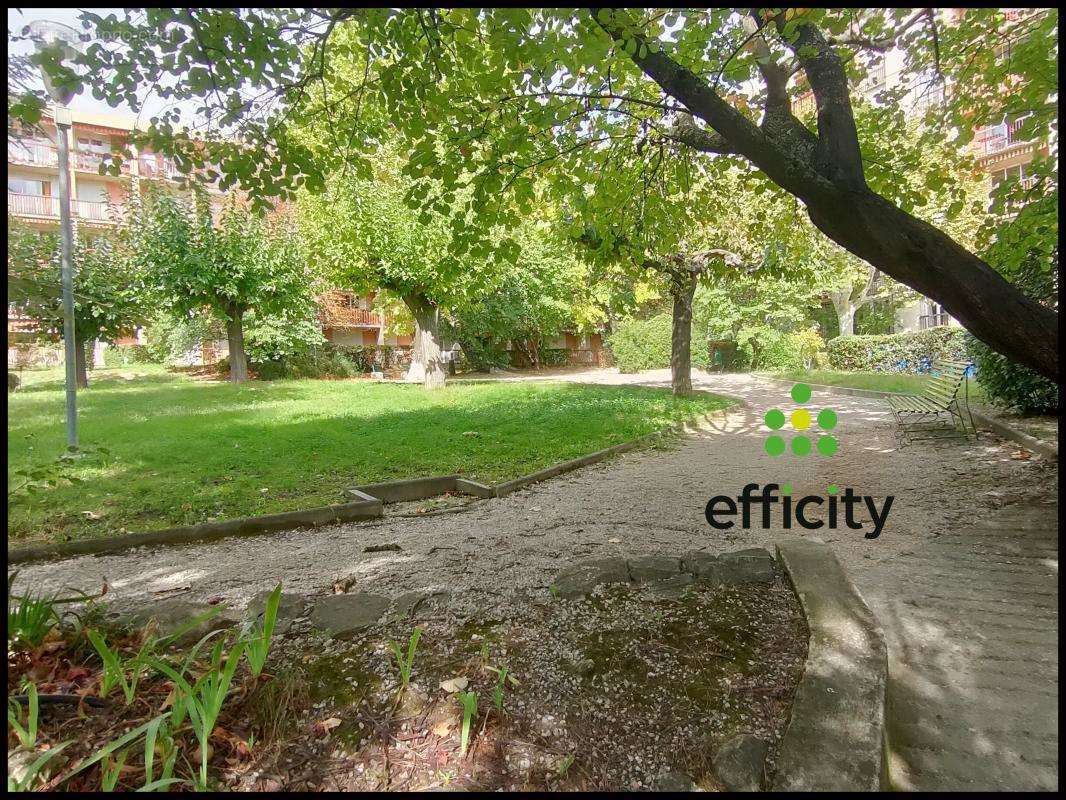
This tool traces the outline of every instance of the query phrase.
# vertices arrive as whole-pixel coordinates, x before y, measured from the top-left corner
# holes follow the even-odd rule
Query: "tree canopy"
[[[604,9],[497,9],[192,10],[153,9],[106,16],[84,13],[85,26],[97,37],[64,80],[89,85],[96,96],[137,106],[147,86],[172,99],[199,98],[210,131],[179,131],[175,111],[161,116],[143,140],[176,154],[180,165],[199,163],[259,198],[290,195],[300,186],[319,191],[326,171],[341,163],[365,169],[384,118],[408,138],[411,199],[453,217],[452,248],[463,253],[484,245],[499,224],[512,224],[531,208],[542,185],[557,200],[586,193],[618,191],[597,176],[622,151],[653,154],[659,149],[696,154],[706,163],[724,157],[750,166],[802,201],[814,224],[837,243],[894,278],[932,297],[989,344],[1050,376],[1058,373],[1057,315],[1009,285],[988,264],[934,224],[909,212],[918,204],[897,193],[899,174],[866,158],[867,133],[853,109],[852,90],[893,46],[903,48],[907,73],[900,89],[878,93],[881,113],[898,113],[911,89],[942,89],[943,101],[932,117],[957,147],[971,140],[975,127],[998,122],[1024,108],[1026,131],[1042,136],[1055,116],[1057,16],[1051,9],[1009,18],[1001,9],[970,9],[950,20],[927,9]],[[311,117],[330,129],[335,146],[325,160],[298,133]],[[816,112],[809,122],[796,115],[793,102],[807,90],[812,93]],[[905,165],[937,182],[936,163]],[[335,62],[346,65],[343,85],[332,81]]]

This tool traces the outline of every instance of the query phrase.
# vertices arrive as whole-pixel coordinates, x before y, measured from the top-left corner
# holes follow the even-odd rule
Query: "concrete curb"
[[[1006,424],[971,408],[970,411],[976,424],[980,427],[990,431],[1004,438],[1015,442],[1032,451],[1054,460],[1058,459],[1058,450],[1057,445],[1037,439]],[[812,391],[838,395],[844,395],[880,399],[897,396],[899,393],[815,384],[808,384]],[[797,382],[760,375],[764,379],[789,388]]]
[[[977,411],[971,410],[972,416],[977,424],[990,430],[1001,437],[1011,440],[1027,449],[1054,460],[1058,458],[1058,446],[1038,439],[1015,429],[998,420],[987,416]]]
[[[473,495],[480,498],[501,497],[533,484],[604,460],[614,455],[631,450],[670,433],[681,433],[692,428],[699,429],[701,423],[706,423],[729,412],[733,407],[712,412],[685,423],[678,423],[605,449],[550,466],[544,469],[499,484],[487,485],[455,475],[439,476],[393,481],[353,487],[345,491],[351,496],[372,497],[386,503],[427,499],[450,491]],[[729,397],[739,405],[746,405],[741,399]]]
[[[347,503],[261,516],[216,522],[203,523],[198,525],[91,540],[84,540],[26,547],[8,551],[8,563],[22,563],[51,558],[112,553],[141,546],[182,544],[216,540],[230,537],[251,536],[301,527],[315,527],[333,523],[377,518],[382,515],[382,502],[378,499],[366,495]]]
[[[239,536],[251,536],[305,527],[315,527],[342,522],[382,518],[384,503],[426,499],[452,490],[482,498],[499,497],[534,483],[596,462],[672,432],[681,432],[692,426],[727,414],[734,406],[702,415],[687,423],[678,423],[618,445],[529,474],[505,483],[489,486],[454,475],[398,480],[345,489],[344,493],[350,500],[346,503],[247,518],[243,518],[113,537],[29,546],[8,551],[8,563],[14,564],[84,555],[101,555],[143,546],[188,544]],[[741,405],[746,405],[740,398],[728,397]]]
[[[841,566],[831,548],[818,540],[792,539],[776,542],[777,557],[799,597],[810,632],[808,655],[804,671],[794,697],[791,719],[781,740],[772,791],[878,791],[884,788],[885,730],[885,694],[887,679],[887,649],[882,628]]]

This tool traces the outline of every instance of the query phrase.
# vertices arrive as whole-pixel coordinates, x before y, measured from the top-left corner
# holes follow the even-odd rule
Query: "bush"
[[[316,348],[307,352],[291,354],[254,363],[254,369],[261,380],[297,379],[304,378],[350,378],[369,373],[373,370],[386,370],[403,368],[410,363],[411,347],[366,345],[337,347],[328,344],[323,348]]]
[[[569,365],[571,356],[570,350],[563,348],[545,348],[540,351],[541,364],[546,367],[561,366]]]
[[[944,326],[913,332],[885,335],[836,337],[828,342],[826,346],[829,366],[834,369],[853,371],[927,373],[933,361],[939,358],[965,361],[969,360],[966,331],[961,328]]]
[[[473,370],[486,372],[493,368],[503,369],[510,366],[510,353],[497,339],[489,338],[464,337],[460,340],[461,350],[461,364],[465,367]]]
[[[661,314],[650,318],[629,320],[619,324],[607,340],[616,365],[622,373],[638,372],[642,370],[666,368],[670,366],[672,322],[671,315]],[[709,355],[705,340],[694,336],[692,346],[692,366],[705,369],[709,367]]]
[[[757,369],[771,371],[787,371],[809,369],[817,364],[818,356],[824,345],[823,339],[816,329],[812,328],[801,331],[789,333],[775,333],[771,336],[764,336],[758,356]]]
[[[306,354],[325,344],[325,340],[318,322],[309,312],[302,316],[295,312],[262,318],[258,317],[255,312],[249,312],[245,318],[244,339],[245,349],[250,362],[262,362],[281,359],[300,354]]]
[[[121,367],[136,364],[158,363],[155,359],[155,354],[145,345],[115,345],[107,347],[104,351],[103,363],[105,367]]]
[[[969,336],[969,345],[980,379],[981,386],[992,403],[1002,408],[1016,410],[1026,414],[1043,413],[1059,413],[1059,394],[1057,384],[1001,355],[974,337]]]

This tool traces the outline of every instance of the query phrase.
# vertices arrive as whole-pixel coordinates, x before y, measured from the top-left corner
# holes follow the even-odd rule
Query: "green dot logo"
[[[785,440],[780,435],[772,435],[765,441],[765,448],[767,453],[772,456],[781,456],[785,451],[786,447]]]
[[[788,443],[780,433],[771,434],[765,441],[765,449],[768,454],[775,457],[783,455],[789,448],[795,456],[807,456],[815,449],[821,456],[830,456],[836,453],[838,448],[838,440],[833,434],[821,433],[816,436],[810,435],[815,424],[820,431],[830,431],[836,428],[838,421],[837,413],[831,408],[820,409],[814,417],[809,409],[800,407],[794,410],[788,416],[780,409],[775,408],[768,410],[764,416],[765,425],[772,431],[780,431],[788,421],[794,431],[805,432],[795,436]],[[801,404],[809,402],[813,392],[808,384],[796,383],[789,392],[794,403]]]

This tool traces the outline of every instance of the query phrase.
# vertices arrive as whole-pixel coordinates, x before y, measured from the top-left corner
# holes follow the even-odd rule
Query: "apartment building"
[[[123,161],[118,175],[101,174],[100,168],[107,155],[126,147],[130,133],[138,126],[134,118],[123,115],[73,111],[67,142],[70,170],[70,210],[76,238],[88,236],[116,225],[115,215],[121,213],[132,192],[139,191],[142,180],[161,181],[177,187],[181,174],[172,160],[162,154],[132,149],[133,157]],[[8,216],[42,230],[58,230],[60,218],[59,169],[55,121],[47,113],[36,129],[16,127],[8,130]],[[9,306],[8,314],[9,365],[14,357],[12,344],[35,337],[37,325]],[[201,363],[225,352],[225,342],[206,342],[202,348],[188,354],[185,360],[191,363]],[[135,330],[118,344],[133,344],[141,341],[141,330]],[[98,364],[102,358],[104,343],[96,343],[92,360]],[[221,195],[214,191],[213,208],[220,209]]]
[[[335,289],[324,293],[318,298],[319,310],[318,314],[323,334],[327,340],[335,345],[344,347],[359,346],[411,346],[414,333],[397,335],[387,332],[389,320],[385,314],[374,309],[375,292],[361,295],[353,292]]]

